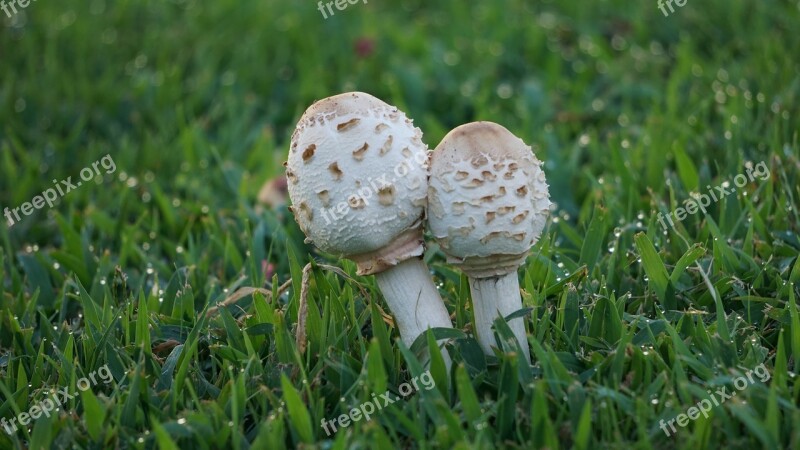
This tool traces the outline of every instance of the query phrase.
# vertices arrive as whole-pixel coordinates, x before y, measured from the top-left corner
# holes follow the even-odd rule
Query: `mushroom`
[[[430,231],[439,243],[449,262],[458,266],[469,277],[477,338],[485,353],[491,355],[494,339],[491,327],[496,317],[504,317],[522,308],[517,270],[542,232],[550,209],[549,193],[541,163],[533,154],[531,148],[505,128],[493,122],[475,122],[460,126],[448,133],[432,154],[431,161],[427,219]],[[508,323],[518,341],[526,359],[531,362],[523,318],[514,318]]]
[[[393,313],[402,341],[409,346],[429,328],[452,327],[449,315],[421,256],[424,251],[422,223],[427,194],[428,149],[421,139],[421,131],[398,109],[368,94],[353,91],[317,101],[304,112],[292,136],[287,168],[288,190],[295,219],[309,240],[322,250],[354,260],[359,275],[375,275],[379,287]]]

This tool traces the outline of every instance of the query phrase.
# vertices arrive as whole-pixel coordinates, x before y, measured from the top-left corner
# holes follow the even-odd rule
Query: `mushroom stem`
[[[431,278],[426,265],[419,257],[413,257],[375,275],[379,287],[395,319],[402,340],[405,345],[410,347],[415,339],[430,328],[452,328],[452,323],[442,300]],[[445,362],[449,364],[449,358],[446,352],[442,352]]]
[[[469,277],[473,306],[475,330],[478,341],[486,354],[493,354],[492,347],[496,343],[492,330],[493,321],[498,317],[504,317],[522,308],[519,283],[516,271],[504,275],[485,278]],[[511,319],[508,324],[520,345],[526,361],[530,363],[530,353],[523,317]]]

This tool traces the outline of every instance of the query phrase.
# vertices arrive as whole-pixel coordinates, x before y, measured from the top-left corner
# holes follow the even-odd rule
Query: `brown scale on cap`
[[[378,189],[378,198],[381,205],[387,206],[391,205],[394,201],[394,195],[395,191],[394,186],[388,185],[390,186],[384,186]]]
[[[387,139],[383,146],[381,148],[379,152],[380,155],[384,155],[390,151],[392,147],[393,141],[393,136],[389,135]]]
[[[472,158],[471,161],[471,165],[476,169],[478,169],[488,164],[488,160],[485,155],[480,155],[480,156]]]
[[[302,158],[304,162],[308,162],[314,155],[315,149],[316,149],[316,145],[314,144],[310,144],[304,151],[302,155]]]
[[[365,142],[361,147],[356,150],[355,149],[352,153],[354,158],[358,161],[360,161],[364,159],[364,155],[368,149],[369,147],[368,143]]]
[[[358,118],[354,118],[346,122],[341,123],[337,125],[337,131],[342,132],[346,131],[358,124],[361,120]]]
[[[301,202],[298,209],[300,213],[304,215],[306,220],[309,222],[313,221],[313,213],[311,209],[306,203],[302,202]]]
[[[328,190],[322,190],[317,194],[319,198],[323,205],[324,206],[326,207],[330,205],[330,198]]]
[[[333,162],[328,166],[328,170],[332,173],[333,179],[339,181],[342,177],[343,173],[339,167],[337,162]]]
[[[523,221],[528,216],[529,212],[530,211],[525,211],[522,213],[517,215],[512,219],[512,223],[517,224]]]

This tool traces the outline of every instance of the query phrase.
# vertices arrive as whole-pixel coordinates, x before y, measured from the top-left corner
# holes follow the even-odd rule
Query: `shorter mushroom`
[[[428,229],[439,243],[449,262],[458,265],[469,277],[477,339],[486,353],[491,355],[495,341],[492,331],[492,324],[497,317],[504,317],[522,308],[517,269],[523,264],[530,249],[542,233],[550,207],[548,188],[540,162],[533,154],[531,148],[505,128],[492,122],[476,122],[460,126],[448,133],[432,154],[431,163],[428,202]],[[508,324],[518,341],[526,360],[531,362],[523,318],[513,318]]]
[[[310,241],[323,251],[346,257],[356,262],[358,275],[375,274],[379,286],[393,315],[403,342],[409,346],[429,328],[452,328],[450,317],[425,265],[421,258],[424,248],[422,221],[427,195],[428,148],[421,139],[421,133],[401,111],[368,94],[352,91],[315,102],[302,116],[292,137],[287,167],[288,190],[295,219]],[[450,363],[445,352],[443,358]]]

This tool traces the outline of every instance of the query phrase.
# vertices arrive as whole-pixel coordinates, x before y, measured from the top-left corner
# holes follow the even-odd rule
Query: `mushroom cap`
[[[504,275],[515,270],[523,263],[528,252],[543,231],[550,208],[549,193],[541,163],[533,154],[531,148],[505,128],[493,122],[474,122],[457,127],[448,133],[432,153],[428,203],[428,219],[429,229],[451,262],[458,265],[471,276],[479,278]]]
[[[402,111],[366,93],[350,92],[320,100],[308,108],[299,121],[292,137],[287,165],[288,190],[295,219],[309,239],[321,250],[350,258],[357,262],[361,274],[380,272],[406,259],[423,253],[421,222],[427,198],[427,173],[429,152],[422,140],[422,133]]]

